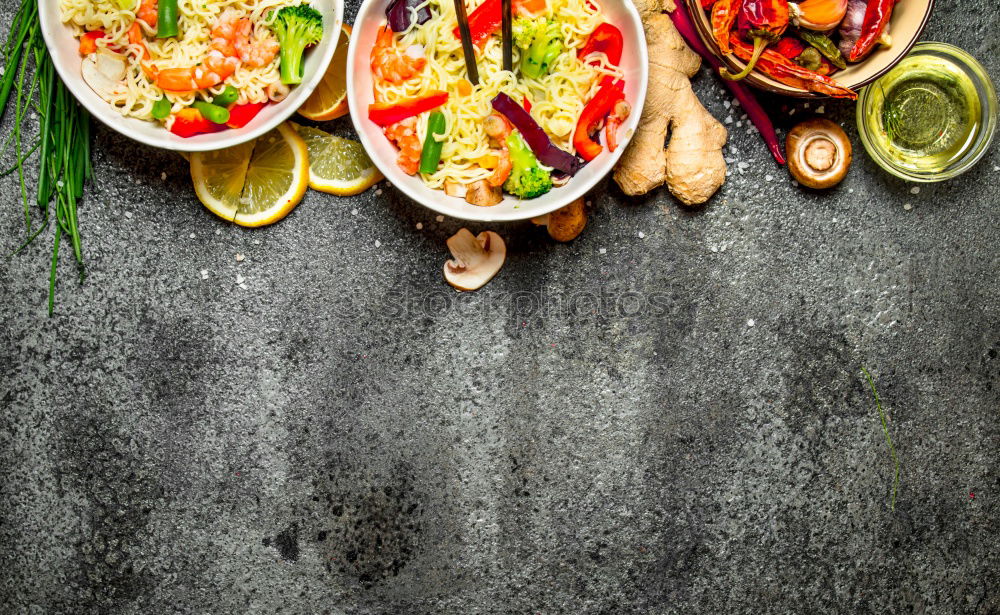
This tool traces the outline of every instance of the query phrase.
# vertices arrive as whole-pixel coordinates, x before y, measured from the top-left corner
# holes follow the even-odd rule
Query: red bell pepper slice
[[[250,103],[239,105],[233,105],[229,108],[230,118],[226,125],[227,127],[235,129],[241,128],[245,126],[256,117],[256,116],[268,103]]]
[[[80,37],[79,49],[79,53],[85,56],[96,52],[98,48],[96,42],[98,40],[106,36],[105,31],[97,29],[99,30],[88,31]]]
[[[530,113],[532,106],[526,94],[523,99],[523,105],[522,105],[526,111]]]
[[[617,66],[620,62],[624,45],[622,32],[611,23],[601,23],[591,34],[587,41],[578,53],[578,59],[583,59],[593,53],[604,52],[610,64]]]
[[[619,81],[614,83],[604,83],[592,99],[587,103],[582,111],[574,134],[573,143],[578,155],[587,161],[592,160],[603,151],[603,147],[591,138],[591,134],[599,122],[611,112],[617,102],[624,99],[624,81]]]
[[[417,98],[411,98],[395,103],[377,103],[369,105],[369,120],[381,126],[387,126],[405,119],[436,108],[448,101],[448,93],[443,91],[434,91],[428,95]]]
[[[220,130],[224,130],[225,126],[216,124],[206,119],[197,109],[191,108],[185,108],[176,113],[170,129],[172,133],[181,137],[188,138],[196,135],[216,132]]]

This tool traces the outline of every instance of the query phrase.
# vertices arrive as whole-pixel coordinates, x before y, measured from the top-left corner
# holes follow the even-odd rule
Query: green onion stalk
[[[92,176],[90,141],[91,127],[89,114],[80,106],[59,78],[40,33],[37,0],[23,0],[13,19],[10,33],[2,48],[4,55],[4,73],[0,80],[0,116],[14,111],[14,128],[4,144],[0,155],[5,155],[13,144],[15,161],[2,175],[17,172],[25,217],[26,239],[11,255],[17,254],[29,245],[47,228],[54,227],[52,254],[49,269],[48,312],[53,313],[59,249],[64,238],[69,241],[82,283],[84,275],[83,252],[78,221],[77,206],[84,193],[84,186]],[[39,155],[34,204],[42,212],[42,219],[34,229],[25,164],[37,151]],[[23,128],[29,109],[37,110],[40,126],[38,138],[30,147],[25,148]],[[33,69],[31,80],[27,79],[30,64]]]

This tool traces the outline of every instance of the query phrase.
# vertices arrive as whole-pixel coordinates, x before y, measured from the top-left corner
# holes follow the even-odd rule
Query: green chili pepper
[[[230,118],[230,113],[228,109],[214,104],[203,101],[195,101],[192,106],[200,112],[204,118],[215,124],[226,124]]]
[[[239,91],[231,85],[227,85],[223,92],[214,97],[213,104],[220,106],[227,106],[236,102],[239,97]]]
[[[803,29],[798,33],[801,39],[816,49],[836,66],[841,69],[846,69],[846,63],[841,52],[835,43],[828,37],[824,34]]]
[[[157,17],[157,38],[164,38],[175,37],[179,34],[178,23],[178,0],[159,0],[157,7],[158,12]]]
[[[822,56],[817,49],[810,47],[806,47],[793,61],[800,66],[801,66],[812,71],[818,70],[822,64]]]
[[[153,104],[152,111],[152,118],[159,120],[165,119],[171,114],[172,104],[167,97],[162,97]]]
[[[446,119],[443,113],[439,111],[435,111],[430,114],[428,121],[427,134],[423,146],[419,169],[421,173],[434,173],[437,169],[440,159],[443,145],[443,141],[439,141],[435,136],[444,136],[446,128]]]

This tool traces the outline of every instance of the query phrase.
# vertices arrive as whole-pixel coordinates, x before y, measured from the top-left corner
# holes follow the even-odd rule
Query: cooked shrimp
[[[372,49],[370,64],[373,75],[380,80],[396,84],[403,82],[417,75],[426,66],[426,58],[422,57],[423,50],[417,46],[412,47],[404,51],[395,43],[393,31],[385,24],[379,31],[375,44]]]
[[[511,133],[512,129],[507,119],[499,114],[493,113],[486,117],[483,124],[484,130],[488,136],[502,144],[505,140],[507,136]]]
[[[136,11],[136,18],[146,24],[150,29],[154,30],[157,28],[158,14],[158,0],[141,0],[138,8]]]
[[[510,157],[509,150],[505,147],[492,152],[497,158],[497,164],[492,173],[487,179],[490,185],[494,187],[500,187],[508,178],[512,169],[512,163]]]
[[[224,81],[234,73],[245,60],[251,66],[262,66],[270,62],[277,52],[277,42],[272,40],[255,44],[249,41],[252,25],[249,19],[239,17],[239,13],[234,9],[228,9],[220,15],[211,31],[211,40],[209,53],[199,66],[180,68],[170,68],[159,71],[156,84],[163,89],[174,92],[186,92],[213,87]]]
[[[419,168],[422,147],[417,134],[417,117],[411,117],[385,127],[385,135],[390,141],[394,142],[399,151],[397,159],[398,166],[405,172],[410,175],[416,174]]]
[[[609,151],[614,152],[617,147],[617,132],[622,122],[628,118],[631,112],[631,106],[624,100],[620,100],[614,104],[612,112],[607,118],[605,127],[607,144]]]

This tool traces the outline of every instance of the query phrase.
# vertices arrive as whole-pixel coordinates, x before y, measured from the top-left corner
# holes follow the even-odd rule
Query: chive
[[[170,115],[172,104],[168,98],[164,96],[155,102],[152,108],[152,116],[154,119],[161,120],[165,119]]]
[[[888,429],[886,416],[882,408],[878,394],[872,377],[866,368],[862,365],[861,369],[867,379],[873,394],[880,418],[884,434],[894,466],[894,470],[895,474],[891,496],[891,510],[894,510],[899,481],[899,463],[890,434]]]
[[[230,113],[228,109],[214,104],[199,100],[194,102],[192,106],[200,112],[204,118],[213,123],[218,124],[226,124],[230,118]]]

